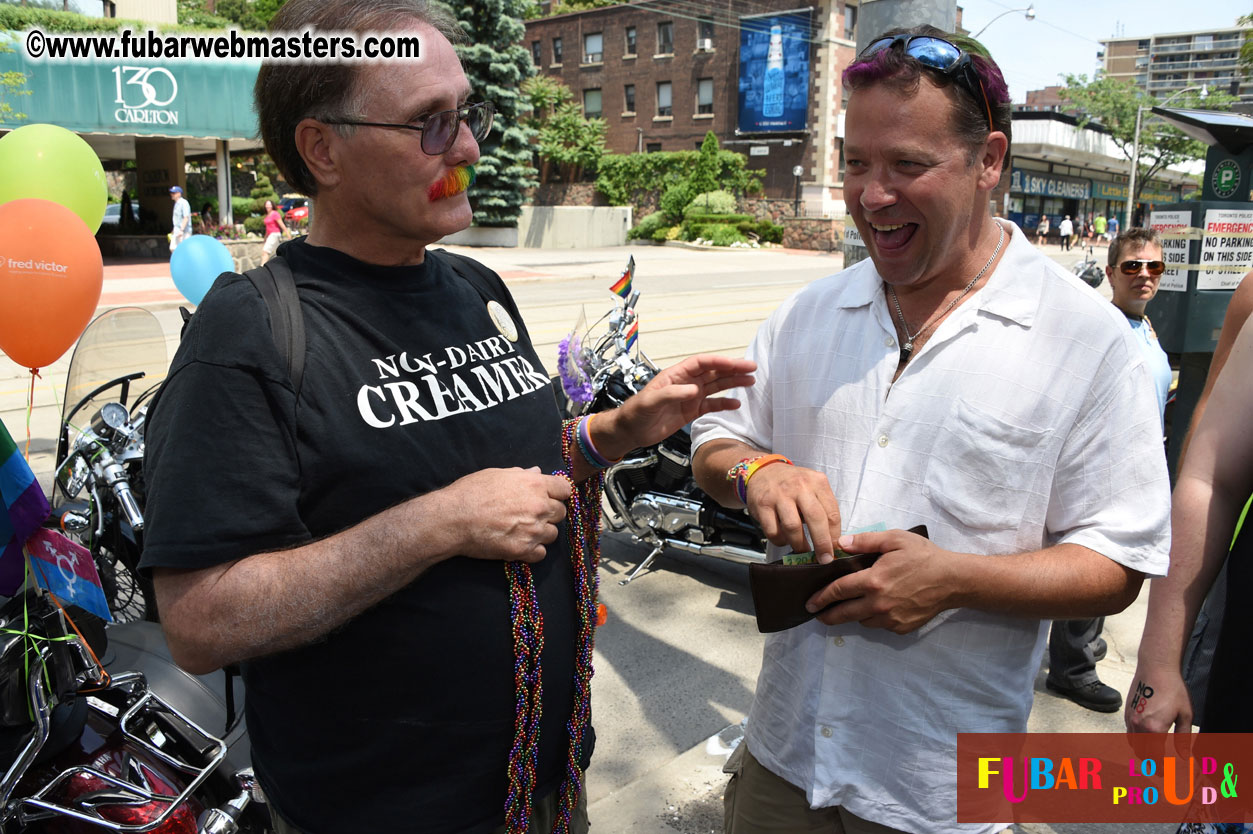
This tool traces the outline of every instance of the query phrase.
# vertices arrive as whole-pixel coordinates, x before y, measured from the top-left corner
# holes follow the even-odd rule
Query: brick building
[[[839,74],[854,56],[857,5],[843,0],[821,0],[805,11],[805,34],[797,39],[808,58],[808,78],[802,81],[795,100],[802,102],[804,116],[792,129],[740,130],[741,33],[776,15],[797,14],[795,0],[719,0],[698,6],[677,0],[641,0],[635,3],[553,15],[527,22],[525,41],[540,72],[559,78],[583,105],[586,116],[602,116],[607,124],[606,148],[616,153],[698,149],[707,131],[713,130],[723,148],[746,154],[751,167],[766,170],[763,182],[766,197],[793,200],[799,184],[805,214],[843,217],[841,144],[843,97]],[[800,178],[792,172],[800,165]]]

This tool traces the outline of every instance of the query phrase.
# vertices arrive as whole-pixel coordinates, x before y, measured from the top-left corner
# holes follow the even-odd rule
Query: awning
[[[215,140],[252,141],[258,132],[256,118],[251,108],[253,87],[261,62],[224,60],[156,62],[79,59],[63,62],[31,61],[22,53],[18,33],[8,33],[15,51],[0,53],[0,71],[25,72],[30,96],[9,97],[10,104],[28,117],[18,122],[0,122],[0,129],[15,129],[25,124],[51,123],[84,135],[97,134],[131,137],[157,137],[205,140],[210,148]]]

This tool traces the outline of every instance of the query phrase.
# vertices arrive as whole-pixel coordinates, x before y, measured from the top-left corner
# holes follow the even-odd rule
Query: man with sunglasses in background
[[[846,71],[845,202],[869,251],[869,259],[800,291],[764,323],[748,353],[758,363],[757,381],[738,412],[701,417],[694,424],[695,470],[701,485],[726,506],[745,506],[762,525],[776,558],[812,551],[818,562],[832,562],[837,548],[847,554],[883,554],[869,567],[836,579],[809,598],[805,608],[817,618],[769,636],[744,742],[728,764],[726,831],[736,834],[815,832],[996,832],[1003,824],[957,824],[955,776],[958,732],[1025,732],[1049,619],[1110,614],[1133,602],[1145,574],[1163,574],[1168,550],[1170,495],[1164,453],[1144,443],[1161,432],[1148,369],[1120,313],[1034,247],[1020,228],[988,215],[989,196],[1001,179],[1010,146],[1010,97],[999,69],[976,42],[922,27],[876,38]],[[925,525],[928,537],[905,531]]]
[[[1164,413],[1172,377],[1169,361],[1145,312],[1146,306],[1156,295],[1165,266],[1159,237],[1153,229],[1132,228],[1114,238],[1109,250],[1106,272],[1112,291],[1112,303],[1126,318],[1149,371],[1164,432]],[[1100,681],[1095,665],[1106,655],[1107,645],[1102,636],[1104,616],[1095,618],[1059,620],[1053,624],[1049,638],[1049,669],[1045,687],[1088,709],[1100,712],[1115,712],[1123,705],[1119,691]],[[1143,439],[1149,450],[1160,444],[1161,433]]]
[[[593,750],[588,683],[595,612],[595,471],[636,446],[661,440],[705,410],[736,404],[706,395],[751,382],[748,361],[694,356],[665,371],[619,409],[579,423],[562,424],[548,379],[501,278],[470,261],[427,247],[472,222],[466,189],[493,119],[491,104],[476,103],[452,43],[464,37],[456,19],[421,0],[289,0],[271,24],[277,32],[368,33],[418,39],[419,58],[365,63],[263,62],[254,91],[262,138],[284,179],[315,205],[308,237],[284,244],[272,262],[291,268],[305,340],[302,375],[285,364],[259,289],[245,275],[221,275],[192,318],[148,421],[145,569],[152,570],[165,634],[176,662],[197,673],[241,662],[253,761],[279,832],[586,832],[588,825],[581,775]]]

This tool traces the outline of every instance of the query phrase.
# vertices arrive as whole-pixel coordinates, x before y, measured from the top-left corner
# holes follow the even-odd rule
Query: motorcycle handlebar
[[[114,460],[110,459],[107,463],[103,463],[103,472],[105,480],[112,490],[120,508],[133,530],[138,532],[144,528],[144,519],[143,514],[133,494],[125,468]]]

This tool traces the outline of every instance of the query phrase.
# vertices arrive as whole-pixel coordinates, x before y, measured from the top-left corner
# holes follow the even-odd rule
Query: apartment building
[[[582,104],[586,115],[602,117],[607,123],[606,147],[614,153],[696,150],[711,129],[724,148],[746,154],[751,167],[766,170],[763,184],[766,196],[792,199],[799,183],[807,213],[843,215],[841,150],[843,95],[839,73],[854,57],[857,5],[846,0],[820,0],[800,10],[794,0],[719,0],[698,4],[673,0],[640,0],[634,3],[547,16],[526,22],[525,42],[539,71],[560,79]]]
[[[1205,86],[1239,95],[1242,105],[1253,106],[1253,79],[1245,75],[1239,65],[1240,50],[1250,27],[1233,27],[1223,29],[1165,33],[1139,37],[1110,38],[1102,41],[1104,48],[1104,72],[1107,77],[1129,81],[1161,100],[1187,87]]]

